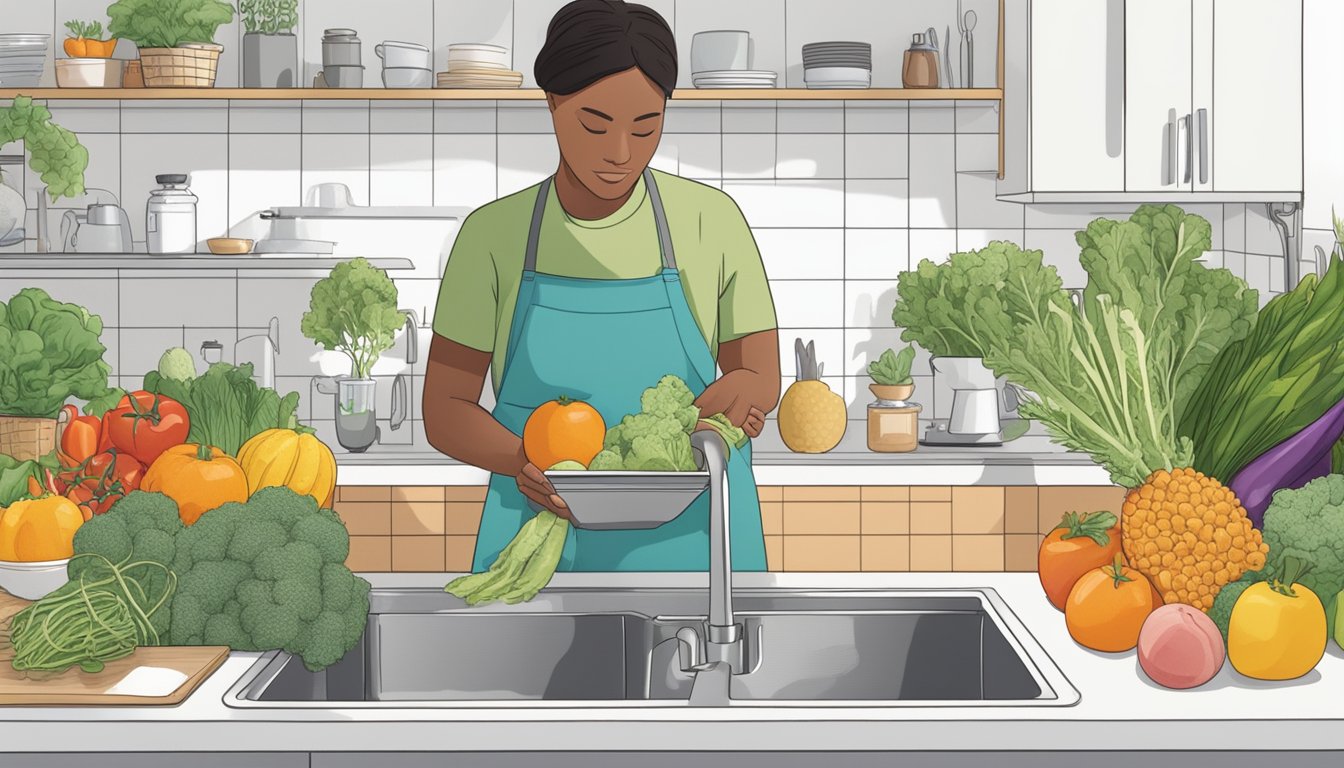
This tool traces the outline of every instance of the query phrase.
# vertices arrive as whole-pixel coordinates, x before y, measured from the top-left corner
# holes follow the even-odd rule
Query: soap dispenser
[[[938,51],[922,33],[913,34],[911,47],[905,52],[902,70],[903,84],[905,88],[939,88]]]

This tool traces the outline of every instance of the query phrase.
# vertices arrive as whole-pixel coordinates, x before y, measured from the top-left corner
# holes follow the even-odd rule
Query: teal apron
[[[551,178],[541,184],[535,204],[494,417],[513,433],[520,435],[527,418],[538,405],[563,395],[583,400],[598,409],[608,427],[640,409],[640,394],[666,374],[679,375],[697,397],[715,377],[715,362],[691,312],[681,284],[665,214],[653,176],[647,169],[643,176],[655,218],[663,267],[654,277],[630,279],[578,279],[536,272],[538,244]],[[559,563],[559,571],[704,571],[708,569],[708,491],[670,523],[648,530],[585,530],[571,528]],[[760,511],[748,446],[731,452],[728,466],[731,557],[734,570],[762,571],[766,565]],[[473,572],[485,571],[533,513],[512,477],[495,474],[491,478],[474,555]]]

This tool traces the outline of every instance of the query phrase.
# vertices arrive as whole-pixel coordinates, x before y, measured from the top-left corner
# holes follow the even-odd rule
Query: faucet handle
[[[675,637],[678,642],[678,658],[680,666],[683,672],[691,672],[700,666],[702,657],[700,650],[700,636],[693,627],[684,627],[678,630]]]

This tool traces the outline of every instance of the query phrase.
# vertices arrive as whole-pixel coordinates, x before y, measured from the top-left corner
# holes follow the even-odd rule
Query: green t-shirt
[[[760,254],[744,217],[732,199],[718,189],[672,175],[655,171],[675,250],[677,264],[690,309],[715,358],[719,343],[777,327],[775,312]],[[464,222],[456,238],[442,280],[433,323],[434,332],[473,349],[494,353],[492,363],[494,387],[498,390],[522,270],[529,227],[539,184],[490,203],[473,212]],[[538,247],[537,272],[559,276],[595,279],[628,279],[654,275],[662,268],[651,201],[641,178],[627,202],[611,216],[591,221],[573,219],[562,209],[553,186],[549,194]]]

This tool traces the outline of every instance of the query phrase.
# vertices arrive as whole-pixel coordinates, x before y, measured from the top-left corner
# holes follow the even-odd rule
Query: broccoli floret
[[[1216,596],[1212,607],[1208,610],[1207,614],[1214,622],[1221,632],[1225,644],[1228,638],[1228,628],[1233,607],[1245,590],[1254,584],[1266,579],[1267,575],[1262,571],[1246,571],[1238,581],[1229,583],[1221,588]]]
[[[688,435],[679,431],[673,435],[645,435],[636,438],[624,460],[627,469],[639,471],[694,471],[696,467]]]
[[[115,564],[122,565],[134,562],[153,562],[172,569],[175,557],[175,542],[177,535],[183,528],[176,503],[163,494],[135,491],[115,503],[106,513],[94,516],[76,531],[73,541],[74,554],[98,554]],[[138,582],[144,593],[155,600],[164,593],[169,577],[162,569],[142,566],[126,574]],[[160,635],[167,633],[171,620],[171,606],[154,612],[149,622]],[[94,566],[94,558],[76,558],[67,566],[70,580],[78,580],[87,568]]]
[[[682,379],[674,375],[668,375],[661,378],[654,387],[645,390],[641,397],[641,409],[643,413],[672,419],[678,423],[682,431],[688,433],[693,430],[700,416],[699,410],[694,404],[694,396]]]
[[[589,464],[588,469],[591,471],[620,471],[625,469],[622,457],[620,453],[614,450],[606,449],[598,453]]]
[[[1327,606],[1344,588],[1344,475],[1330,475],[1312,481],[1300,489],[1277,491],[1264,515],[1263,539],[1269,547],[1269,562],[1276,565],[1286,556],[1294,556],[1311,564],[1311,569],[1299,578],[1297,582],[1311,589]]]
[[[174,567],[182,574],[178,599],[184,607],[172,624],[172,642],[227,645],[238,650],[283,650],[301,657],[308,669],[317,670],[332,664],[354,646],[366,628],[369,583],[351,573],[344,564],[349,548],[347,531],[331,511],[320,509],[313,499],[281,486],[260,489],[245,503],[229,503],[207,513],[180,534]]]

